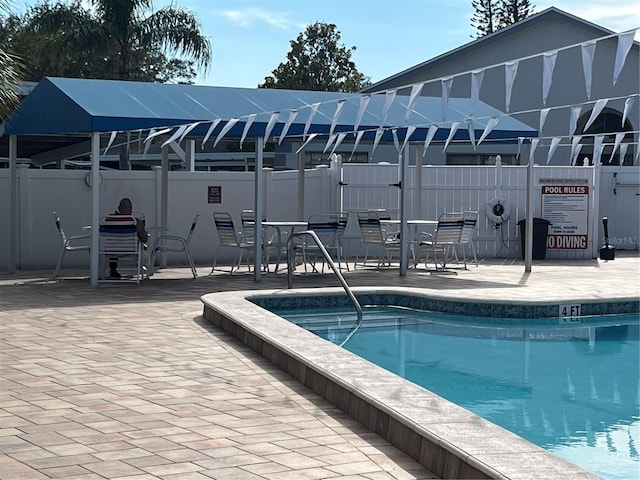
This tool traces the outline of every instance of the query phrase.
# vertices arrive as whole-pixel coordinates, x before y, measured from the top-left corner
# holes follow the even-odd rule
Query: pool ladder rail
[[[355,307],[357,315],[357,321],[354,327],[343,341],[338,345],[342,347],[355,333],[361,325],[363,315],[361,306],[352,291],[323,244],[315,232],[311,230],[304,230],[306,231],[295,232],[289,235],[287,242],[287,263],[288,267],[287,272],[288,289],[292,288],[293,271],[295,268],[294,261],[295,261],[293,249],[294,249],[294,241],[296,238],[309,237],[314,241],[325,260],[340,282],[343,288]]]

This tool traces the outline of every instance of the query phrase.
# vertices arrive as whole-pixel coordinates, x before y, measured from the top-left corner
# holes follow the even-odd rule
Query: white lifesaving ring
[[[90,170],[89,172],[87,172],[84,178],[84,180],[87,186],[91,188],[92,187],[91,172]],[[98,172],[99,186],[101,186],[103,182],[103,178],[102,174],[99,170]]]
[[[487,202],[486,207],[486,215],[488,219],[497,225],[501,224],[510,218],[511,211],[511,207],[509,202],[506,197],[495,197]]]

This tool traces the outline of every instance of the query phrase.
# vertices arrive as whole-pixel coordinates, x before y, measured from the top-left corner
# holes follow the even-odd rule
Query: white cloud
[[[305,25],[293,21],[287,18],[287,14],[256,8],[247,8],[239,10],[227,10],[219,13],[233,23],[243,27],[251,27],[260,24],[266,24],[276,29],[285,30],[296,28],[304,30]]]

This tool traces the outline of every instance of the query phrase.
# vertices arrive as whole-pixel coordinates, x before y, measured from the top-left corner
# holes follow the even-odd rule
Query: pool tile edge
[[[335,295],[341,289],[324,288],[295,290],[227,292],[204,295],[202,299],[205,319],[235,337],[312,390],[409,455],[441,478],[524,478],[532,474],[525,459],[533,455],[544,459],[543,465],[553,465],[554,474],[561,474],[563,478],[595,479],[600,478],[555,456],[541,448],[433,394],[294,325],[248,300],[263,297],[285,297],[303,294],[309,296]],[[489,436],[506,436],[504,443],[516,447],[503,451],[469,453],[455,445],[455,438],[448,438],[446,433],[437,434],[430,428],[430,421],[425,421],[425,411],[433,418],[433,424],[441,427],[449,421],[469,422]],[[418,399],[421,415],[414,415],[416,408],[403,408],[402,399],[384,393],[392,391],[410,395],[414,402]],[[361,290],[374,294],[407,294],[407,289],[370,288]],[[443,421],[437,416],[445,414],[448,420]],[[382,384],[386,388],[376,390]],[[495,463],[496,456],[502,460]]]

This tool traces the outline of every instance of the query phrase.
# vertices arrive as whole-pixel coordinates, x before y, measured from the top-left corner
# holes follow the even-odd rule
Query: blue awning
[[[66,135],[98,132],[133,131],[203,122],[189,134],[204,136],[213,120],[221,120],[212,135],[216,136],[230,119],[240,119],[225,136],[238,138],[242,135],[249,116],[256,115],[246,136],[251,137],[263,136],[274,111],[280,113],[270,135],[277,136],[281,133],[292,109],[298,109],[298,113],[286,136],[300,136],[304,132],[312,105],[319,104],[307,133],[329,134],[339,100],[344,100],[342,109],[334,127],[334,132],[352,132],[357,122],[362,94],[351,93],[266,89],[256,89],[102,80],[59,78],[44,78],[5,121],[5,135]],[[386,98],[384,94],[372,94],[357,130],[367,130],[365,138],[372,138],[380,126],[387,128],[383,141],[393,139],[389,129],[396,128],[398,137],[403,140],[408,126],[416,126],[411,141],[423,140],[430,124],[436,124],[440,127],[433,141],[445,141],[452,122],[461,122],[455,140],[469,139],[467,123],[470,119],[477,139],[491,117],[500,117],[500,122],[487,139],[515,139],[519,136],[533,137],[537,131],[484,103],[461,98],[449,98],[446,120],[443,120],[441,98],[419,97],[407,120],[406,113],[409,100],[407,96],[397,95],[382,121]]]

